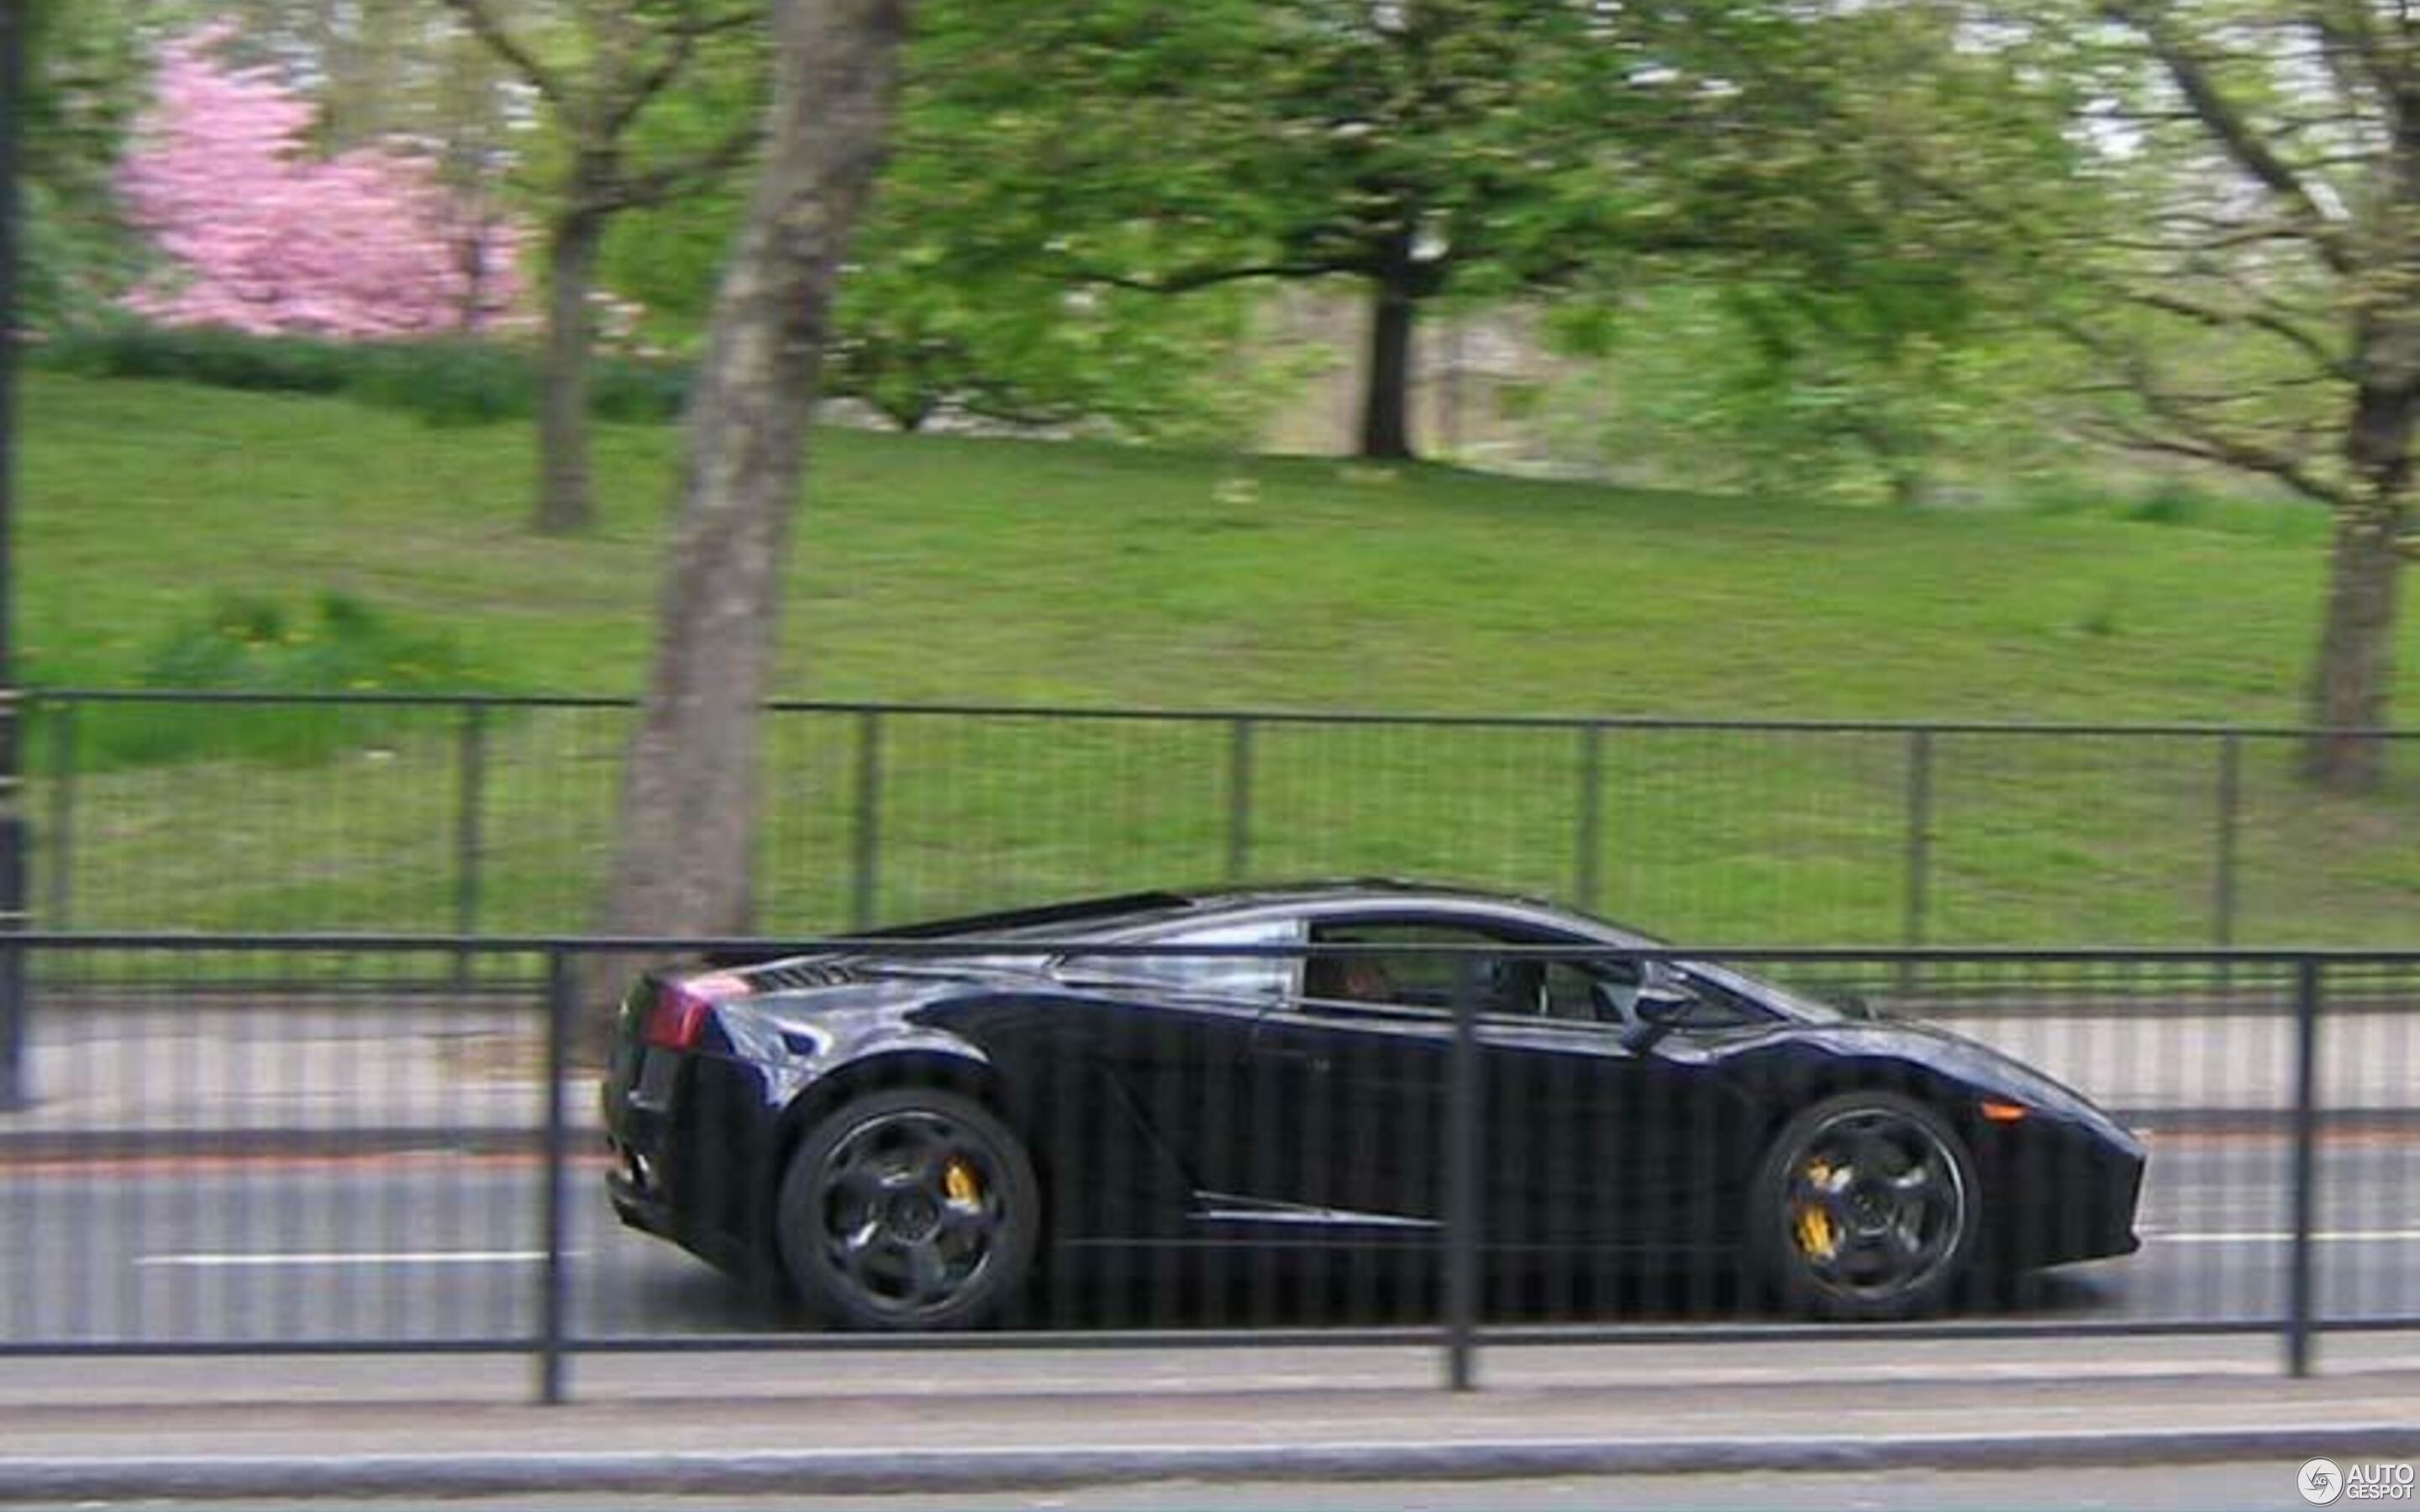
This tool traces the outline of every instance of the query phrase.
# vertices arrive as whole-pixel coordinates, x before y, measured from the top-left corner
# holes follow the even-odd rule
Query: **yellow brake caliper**
[[[1803,1254],[1818,1261],[1828,1261],[1837,1256],[1838,1245],[1838,1229],[1829,1212],[1819,1203],[1801,1202],[1792,1213],[1792,1227],[1796,1241]],[[1807,1165],[1804,1173],[1809,1183],[1819,1188],[1827,1185],[1832,1176],[1832,1169],[1821,1160]]]
[[[944,1195],[953,1205],[970,1209],[980,1206],[981,1198],[979,1180],[972,1167],[965,1161],[952,1160],[946,1167],[943,1179]]]

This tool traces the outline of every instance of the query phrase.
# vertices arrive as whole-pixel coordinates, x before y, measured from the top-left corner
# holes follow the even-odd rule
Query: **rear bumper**
[[[758,1067],[731,1057],[649,1050],[644,1067],[626,1086],[609,1082],[604,1089],[604,1119],[611,1164],[603,1180],[615,1217],[625,1226],[669,1241],[736,1275],[752,1273],[760,1263],[759,1237],[768,1231],[769,1193],[762,1161],[770,1117],[762,1103],[763,1074]]]

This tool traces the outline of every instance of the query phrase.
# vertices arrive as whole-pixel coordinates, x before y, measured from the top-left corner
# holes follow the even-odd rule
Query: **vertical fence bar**
[[[10,938],[24,928],[27,829],[22,809],[24,796],[17,755],[18,722],[23,716],[17,688],[0,686],[0,1112],[19,1110],[29,1103],[24,1068],[30,1010],[24,955]],[[5,647],[6,625],[0,623],[0,647]],[[0,479],[0,492],[5,492],[5,479]]]
[[[2309,1374],[2313,1349],[2313,1236],[2316,1204],[2317,1077],[2319,1024],[2322,997],[2321,961],[2306,957],[2297,963],[2295,994],[2296,1050],[2292,1140],[2292,1229],[2286,1346],[2288,1370],[2297,1378]]]
[[[2241,733],[2229,729],[2220,738],[2216,797],[2216,849],[2214,861],[2212,933],[2215,946],[2223,950],[2233,948],[2237,908],[2237,866],[2241,786]]]
[[[537,1369],[537,1397],[542,1405],[561,1405],[566,1399],[567,1273],[566,1261],[569,1138],[564,1092],[576,1000],[572,957],[559,945],[548,951],[546,980],[546,1084],[544,1093],[544,1141],[543,1247]]]
[[[1447,1388],[1467,1392],[1475,1387],[1475,1341],[1478,1308],[1481,1080],[1477,1032],[1480,962],[1474,955],[1457,957],[1453,1012],[1454,1027],[1448,1083],[1446,1173],[1444,1306]]]
[[[1909,732],[1905,849],[1905,898],[1901,945],[1910,949],[1922,947],[1929,932],[1929,892],[1933,795],[1933,731],[1920,727]],[[1915,972],[1914,963],[1902,961],[1898,971],[1902,991],[1912,984]]]
[[[1230,720],[1226,874],[1229,881],[1243,881],[1248,874],[1252,808],[1254,721],[1250,717],[1237,717]]]
[[[42,927],[57,932],[70,928],[74,814],[77,782],[76,717],[78,705],[72,702],[53,700],[42,703],[50,722],[48,762],[51,777],[51,812],[47,835],[41,838],[45,867]]]
[[[487,752],[486,710],[480,703],[462,704],[458,728],[458,782],[455,841],[454,933],[467,937],[477,932],[481,895]],[[467,949],[455,952],[454,983],[458,989],[469,984],[473,956]]]
[[[1594,912],[1600,905],[1602,843],[1603,725],[1590,723],[1581,729],[1578,753],[1574,892],[1575,904],[1584,912]]]
[[[879,711],[868,708],[858,713],[856,733],[850,917],[850,929],[861,932],[873,926],[876,902],[882,765],[882,717]]]

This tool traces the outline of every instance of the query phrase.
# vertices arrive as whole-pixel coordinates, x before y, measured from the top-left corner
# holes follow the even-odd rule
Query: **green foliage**
[[[2143,523],[2180,525],[2196,523],[2203,514],[2204,501],[2200,491],[2179,480],[2163,480],[2147,491],[2129,511],[2129,517]]]
[[[459,425],[526,420],[534,412],[536,392],[535,357],[521,348],[468,339],[349,343],[302,337],[263,337],[215,328],[166,328],[116,316],[61,332],[35,352],[36,361],[56,370],[91,378],[172,379],[245,391],[345,396],[412,415],[430,424]],[[686,399],[688,369],[669,362],[611,356],[598,360],[592,379],[590,409],[602,419],[630,422],[666,419],[677,414]]]
[[[257,695],[473,691],[486,682],[452,636],[404,627],[354,596],[332,591],[319,595],[307,613],[269,596],[226,595],[209,614],[165,627],[146,653],[135,680],[141,687]],[[138,702],[95,704],[81,710],[74,731],[80,770],[103,770],[168,764],[209,757],[303,764],[382,745],[419,717],[404,706],[226,703],[166,712],[161,705]],[[30,747],[44,763],[52,757],[51,743],[38,727]]]
[[[1917,503],[1943,491],[2056,469],[2044,402],[2075,384],[2080,363],[2040,332],[2046,295],[2033,261],[2038,241],[2086,223],[2093,201],[2073,172],[2066,80],[2041,71],[2004,32],[1988,40],[1960,29],[1952,8],[1841,7],[1788,20],[1747,7],[1700,36],[1668,41],[1682,66],[1722,71],[1736,85],[1700,149],[1664,162],[1662,227],[1682,247],[1691,225],[1731,228],[1691,255],[1654,257],[1627,281],[1585,289],[1548,312],[1549,334],[1583,371],[1558,407],[1584,435],[1593,424],[1608,456],[1658,455],[1669,475],[1752,489],[1813,486],[1847,499]]]
[[[451,637],[403,630],[356,597],[332,591],[319,595],[309,614],[298,613],[273,598],[228,596],[206,618],[175,626],[155,644],[139,677],[144,687],[267,693],[462,690],[471,685],[470,666]]]
[[[1010,212],[1018,189],[1012,151],[985,121],[971,120],[950,95],[952,13],[939,7],[919,48],[898,139],[866,222],[858,228],[833,315],[834,332],[824,378],[827,394],[858,399],[906,430],[940,419],[970,418],[1048,427],[1087,426],[1141,439],[1231,445],[1246,430],[1264,393],[1239,377],[1233,359],[1251,306],[1236,290],[1210,291],[1187,301],[1073,283],[1032,251],[1049,233],[1044,220]],[[600,267],[602,282],[644,309],[647,342],[684,350],[699,340],[744,203],[744,185],[727,178],[670,207],[628,212],[610,229]],[[669,100],[654,113],[674,131],[697,106]]]
[[[2059,392],[2072,354],[2048,342],[1996,329],[1951,340],[1906,330],[1883,346],[1822,332],[1795,291],[1672,284],[1636,296],[1601,335],[1583,328],[1579,338],[1597,351],[1536,401],[1569,445],[1624,476],[1782,496],[1815,494],[1852,502],[1909,504],[2018,489],[2046,491],[2073,449],[2052,440],[2040,418],[2048,398]],[[1567,325],[1558,311],[1546,323],[1547,339],[1568,353]],[[1600,317],[1585,305],[1575,313],[1590,322]]]
[[[130,124],[144,101],[147,78],[136,21],[138,0],[22,0],[26,49],[26,100],[7,107],[18,112],[23,157],[21,316],[33,330],[48,331],[98,310],[131,279],[136,264],[135,245],[119,218],[111,178]]]

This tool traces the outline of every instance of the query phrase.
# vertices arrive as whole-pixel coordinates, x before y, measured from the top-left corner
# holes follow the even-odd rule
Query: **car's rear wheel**
[[[1936,1110],[1899,1093],[1873,1089],[1832,1096],[1794,1117],[1770,1146],[1752,1186],[1748,1234],[1756,1269],[1790,1311],[1837,1319],[1871,1320],[1906,1318],[1934,1311],[1950,1300],[1976,1251],[1980,1230],[1980,1196],[1974,1162],[1958,1132]]]
[[[824,1117],[802,1140],[784,1175],[778,1199],[778,1239],[782,1263],[801,1303],[819,1319],[849,1328],[901,1330],[960,1328],[985,1322],[1022,1289],[1040,1227],[1040,1191],[1030,1158],[1015,1134],[985,1107],[962,1096],[932,1088],[886,1090],[845,1104]]]

